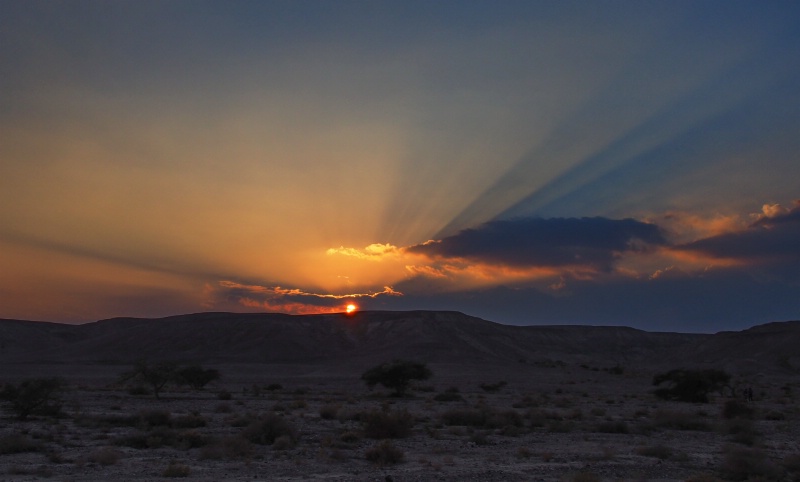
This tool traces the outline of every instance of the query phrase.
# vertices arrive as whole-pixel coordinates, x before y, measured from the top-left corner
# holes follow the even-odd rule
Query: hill
[[[353,314],[313,315],[210,313],[189,314],[156,319],[116,318],[80,325],[0,319],[0,360],[4,363],[127,363],[144,358],[152,360],[168,359],[182,362],[227,363],[329,364],[386,360],[392,358],[411,358],[433,363],[487,364],[568,362],[601,364],[605,366],[646,364],[654,366],[721,365],[727,366],[776,367],[779,356],[790,360],[800,342],[800,322],[772,323],[737,332],[709,334],[653,333],[626,327],[590,326],[507,326],[455,312],[412,311],[404,312],[371,311]]]

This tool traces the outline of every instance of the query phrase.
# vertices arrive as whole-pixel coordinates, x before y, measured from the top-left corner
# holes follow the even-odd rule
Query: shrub
[[[661,385],[667,383],[666,387],[659,388],[654,391],[655,396],[663,399],[694,403],[709,403],[708,394],[713,391],[718,391],[729,385],[730,375],[724,371],[711,369],[697,370],[676,369],[668,372],[655,375],[653,379],[653,385]]]
[[[272,413],[263,416],[252,422],[246,427],[242,433],[243,437],[250,442],[262,445],[272,445],[276,439],[283,436],[288,436],[294,443],[298,438],[298,434],[296,429],[291,423],[281,416]]]
[[[90,462],[99,464],[104,466],[115,465],[121,457],[121,453],[117,450],[110,447],[104,447],[94,451],[87,456],[87,460]]]
[[[188,466],[178,463],[170,462],[167,468],[163,472],[161,476],[171,478],[177,478],[188,477],[190,473],[190,469]]]
[[[135,364],[133,369],[129,372],[123,373],[120,377],[121,381],[133,380],[150,386],[156,399],[160,398],[160,391],[170,382],[175,381],[178,368],[176,364],[171,362],[161,362],[151,366],[147,361],[141,360]]]
[[[6,384],[0,392],[0,400],[7,401],[7,408],[14,413],[21,420],[25,420],[30,415],[55,416],[60,415],[62,403],[61,395],[66,385],[61,378],[36,378],[22,381],[18,385]]]
[[[221,391],[217,392],[217,397],[218,399],[223,401],[227,401],[232,399],[232,395],[229,391],[225,390],[219,390]]]
[[[720,473],[726,479],[730,480],[769,479],[776,480],[781,477],[781,469],[769,460],[767,456],[763,451],[754,448],[736,447],[734,446],[726,448],[724,457],[720,467]]]
[[[479,384],[481,388],[488,393],[495,393],[507,385],[507,381],[498,381],[500,382],[489,384],[490,383],[485,383]]]
[[[24,434],[18,433],[11,434],[0,437],[0,455],[20,453],[37,451],[41,448],[40,444],[34,441]]]
[[[207,426],[207,420],[202,416],[196,413],[194,413],[178,417],[172,420],[172,426],[176,428],[196,428],[203,427]]]
[[[380,466],[392,465],[402,462],[404,458],[404,454],[403,451],[396,447],[388,440],[384,440],[378,444],[368,449],[365,453],[365,458],[370,461]]]
[[[374,410],[366,413],[362,417],[364,435],[369,438],[377,439],[398,438],[403,438],[409,436],[413,428],[414,422],[413,416],[406,410],[387,411]]]
[[[640,447],[636,449],[636,454],[649,457],[654,457],[663,460],[669,459],[673,455],[673,451],[670,447],[663,445],[658,445],[654,446],[650,446]]]
[[[387,388],[394,390],[394,395],[399,396],[403,396],[408,388],[412,380],[428,380],[432,375],[431,370],[423,363],[405,360],[395,360],[391,362],[387,362],[372,368],[363,373],[361,378],[365,381],[369,388],[373,388],[376,384],[380,384]]]
[[[199,390],[203,389],[207,384],[220,378],[220,373],[214,369],[205,369],[198,365],[191,365],[177,369],[175,376],[176,383],[189,385],[194,389]]]
[[[736,399],[725,401],[722,411],[723,418],[728,419],[740,418],[747,419],[752,419],[755,411],[751,406]]]
[[[608,421],[599,423],[595,428],[595,432],[606,433],[626,434],[630,432],[629,431],[628,425],[623,421]]]
[[[731,440],[734,442],[750,446],[754,445],[757,440],[759,435],[754,426],[752,421],[743,419],[735,419],[728,422],[724,428],[727,433],[732,436]]]
[[[443,392],[436,395],[432,398],[436,401],[442,402],[461,401],[464,399],[460,394],[458,388],[454,387],[450,387]]]
[[[666,428],[679,430],[710,431],[712,428],[710,424],[699,415],[690,413],[666,410],[658,410],[653,413],[653,420],[655,425],[660,428]]]
[[[329,420],[336,419],[340,409],[340,406],[336,404],[324,404],[320,409],[319,413],[321,418],[325,420]]]

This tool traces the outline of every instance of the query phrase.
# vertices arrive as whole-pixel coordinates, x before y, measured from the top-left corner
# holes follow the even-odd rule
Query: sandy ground
[[[368,390],[351,368],[254,365],[217,367],[224,378],[201,391],[168,387],[158,400],[148,394],[134,394],[114,381],[128,366],[58,366],[5,367],[5,381],[45,374],[64,376],[70,385],[60,418],[35,417],[21,422],[5,410],[0,421],[0,480],[163,480],[177,476],[193,480],[338,480],[377,481],[478,480],[706,480],[725,479],[800,480],[800,410],[795,393],[800,390],[798,380],[764,376],[737,381],[755,387],[752,418],[727,420],[721,410],[729,398],[717,396],[710,404],[667,403],[652,396],[652,372],[627,368],[623,374],[612,374],[600,367],[566,365],[503,367],[432,366],[435,377],[419,384],[406,398],[393,398],[384,389]],[[253,442],[252,434],[276,429],[278,437],[274,444]],[[401,432],[385,440],[370,432],[376,426]],[[492,393],[480,386],[502,381],[508,383]],[[368,460],[370,452],[380,460]]]

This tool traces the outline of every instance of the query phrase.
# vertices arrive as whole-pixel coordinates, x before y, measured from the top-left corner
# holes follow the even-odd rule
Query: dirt
[[[715,395],[707,405],[661,401],[652,394],[652,372],[640,367],[626,367],[620,375],[602,366],[558,364],[547,366],[522,365],[515,367],[456,366],[432,365],[434,378],[418,383],[404,398],[393,397],[386,389],[369,390],[351,368],[265,365],[218,366],[223,378],[200,391],[168,386],[158,399],[117,383],[117,376],[128,366],[21,366],[3,381],[54,374],[62,376],[69,382],[60,418],[35,416],[21,422],[5,410],[0,421],[0,480],[164,480],[174,476],[194,480],[468,481],[561,480],[698,480],[762,478],[796,480],[800,475],[800,410],[797,404],[798,379],[768,376],[734,380],[754,388],[754,402],[739,401],[755,411],[750,420],[726,420],[721,413],[730,396]],[[247,426],[272,414],[289,425],[294,432],[266,446],[246,440]],[[406,437],[385,439],[370,438],[365,421],[368,413],[410,419],[399,425],[410,430]],[[403,460],[368,461],[367,453],[383,444],[382,449]],[[467,415],[481,413],[488,421],[464,426]]]

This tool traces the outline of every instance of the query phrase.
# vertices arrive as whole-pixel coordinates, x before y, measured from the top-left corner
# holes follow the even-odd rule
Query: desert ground
[[[371,391],[359,377],[363,367],[291,364],[210,364],[222,377],[199,390],[167,384],[157,400],[147,386],[119,378],[130,366],[123,364],[23,364],[3,367],[5,383],[45,376],[61,376],[67,383],[60,416],[33,416],[21,421],[7,408],[0,417],[0,480],[59,480],[70,481],[187,479],[192,480],[470,481],[557,480],[800,480],[800,409],[797,402],[799,378],[781,373],[733,375],[733,385],[753,387],[753,402],[731,397],[731,393],[713,394],[710,403],[689,403],[661,400],[653,395],[652,368],[571,362],[522,362],[515,364],[430,363],[431,379],[414,382],[406,395],[398,398],[379,385]]]

